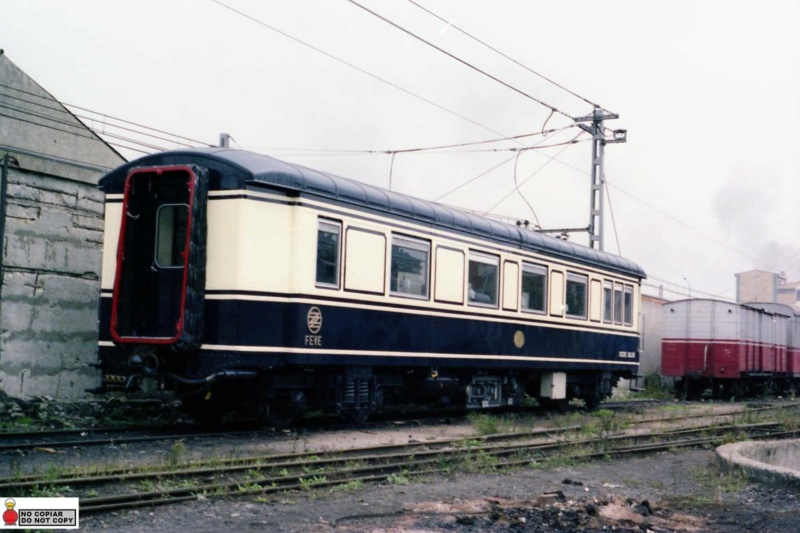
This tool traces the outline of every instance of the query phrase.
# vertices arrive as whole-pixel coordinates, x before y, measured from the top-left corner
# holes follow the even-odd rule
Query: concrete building
[[[791,306],[797,306],[800,302],[800,281],[796,282],[786,283],[779,286],[777,290],[777,303],[779,303]]]
[[[756,302],[779,303],[795,307],[800,301],[800,281],[788,283],[785,273],[776,273],[759,270],[754,270],[736,274],[737,284],[737,303]]]
[[[745,272],[735,274],[737,283],[736,298],[737,302],[741,303],[752,302],[778,302],[778,288],[786,283],[786,275],[759,270],[753,270]]]
[[[0,236],[3,244],[0,269],[0,390],[13,397],[52,396],[58,398],[83,396],[86,390],[99,386],[98,373],[91,365],[96,362],[98,281],[100,267],[104,205],[102,196],[96,187],[98,179],[107,171],[123,163],[124,159],[46,91],[17,67],[0,50],[0,155],[2,166],[2,182],[0,186]]]

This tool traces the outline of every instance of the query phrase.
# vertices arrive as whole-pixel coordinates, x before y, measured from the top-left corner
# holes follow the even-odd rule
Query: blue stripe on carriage
[[[240,300],[206,300],[204,345],[219,353],[237,352],[237,357],[265,365],[267,361],[301,364],[365,364],[412,365],[519,367],[572,366],[586,368],[586,360],[606,361],[597,367],[613,370],[615,362],[628,371],[636,358],[619,359],[620,351],[634,356],[638,348],[638,338],[605,332],[561,329],[534,324],[492,322],[471,317],[460,318],[405,313],[389,309],[369,309],[316,305],[322,312],[322,328],[315,334],[309,331],[307,314],[312,305],[307,303]],[[108,318],[110,314],[110,299],[101,299],[101,341],[108,341]],[[513,337],[518,330],[524,334],[525,342],[522,348],[516,348]],[[513,356],[582,361],[543,361],[515,360]],[[267,353],[280,347],[289,347],[290,353]],[[214,350],[215,345],[232,348]],[[374,354],[356,355],[360,352],[379,352]],[[403,357],[419,353],[423,357]],[[503,359],[479,359],[499,356]],[[332,354],[328,350],[346,352]],[[256,353],[263,346],[264,353]]]

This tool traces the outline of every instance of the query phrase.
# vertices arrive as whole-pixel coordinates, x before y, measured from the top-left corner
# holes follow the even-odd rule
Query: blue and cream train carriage
[[[100,311],[100,360],[106,387],[153,378],[180,393],[186,406],[207,414],[230,405],[250,405],[274,420],[289,417],[307,408],[335,411],[360,420],[384,403],[438,401],[479,408],[518,404],[527,394],[549,404],[582,397],[591,407],[610,394],[618,379],[634,377],[638,366],[639,294],[643,271],[630,261],[525,229],[249,152],[219,148],[164,152],[131,162],[106,175],[99,184],[107,197]]]

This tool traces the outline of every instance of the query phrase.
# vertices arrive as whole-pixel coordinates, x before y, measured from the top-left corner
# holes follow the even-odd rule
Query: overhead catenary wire
[[[655,281],[667,284],[678,288],[675,290],[664,287],[664,289],[674,293],[690,296],[694,294],[705,296],[712,298],[718,298],[717,295],[692,288],[693,289],[684,289],[682,284],[678,283],[655,276],[651,274],[648,274],[648,280]],[[645,285],[656,288],[662,288],[661,286],[643,283]],[[726,298],[722,298],[726,300],[732,301],[732,299]]]
[[[566,142],[551,146],[564,146],[553,156],[545,156],[549,159],[530,175],[513,190],[502,198],[487,210],[483,214],[488,215],[496,208],[517,191],[517,189],[524,185],[551,163],[554,159],[568,148],[574,145],[580,136],[585,133],[581,130],[574,138]]]
[[[756,262],[757,264],[761,261],[734,248],[733,248],[722,242],[685,223],[673,216],[644,201],[620,188],[607,180],[606,181],[608,186],[612,187],[627,196],[666,217],[684,227],[725,248],[741,256]]]
[[[488,169],[480,173],[466,182],[461,184],[447,192],[439,196],[432,201],[438,202],[442,199],[454,193],[470,184],[500,167],[515,159],[518,155],[513,155]]]
[[[604,110],[610,113],[611,112],[598,104],[580,95],[560,84],[525,65],[503,52],[449,21],[413,0],[406,0],[418,8],[446,24],[451,28],[473,40],[533,74],[596,108]]]
[[[611,217],[612,225],[618,250],[618,255],[622,256],[621,250],[621,246],[618,233],[613,209],[611,199],[610,193],[607,181],[604,180],[605,187],[608,204]]]
[[[517,177],[517,173],[518,161],[523,152],[518,151],[515,157],[515,162],[513,172],[515,190],[526,204],[530,210],[535,220],[535,229],[541,229],[541,225],[539,221],[538,216],[530,203],[527,199],[522,193],[519,187]]]
[[[453,59],[471,69],[489,78],[511,90],[551,110],[552,112],[560,114],[569,119],[574,120],[572,116],[545,102],[498,78],[450,52],[449,52],[416,34],[374,11],[353,0],[347,0],[347,1],[386,23]]]
[[[427,152],[436,151],[442,153],[461,153],[466,151],[443,151],[448,149],[519,140],[524,138],[542,135],[548,135],[576,127],[574,123],[560,128],[556,128],[544,131],[540,131],[492,139],[423,147],[418,147],[398,149],[361,150],[345,149],[341,150],[333,149],[309,149],[287,148],[251,147],[247,149],[254,150],[281,150],[292,151],[290,150],[315,152],[315,155],[325,155],[326,153],[337,154],[378,154],[382,155],[391,154],[399,154],[419,152]],[[509,149],[490,150],[480,150],[483,151],[506,151]],[[520,149],[522,150],[530,148],[523,145]]]
[[[73,122],[59,119],[14,106],[0,103],[0,108],[7,109],[13,112],[46,121],[77,129],[79,132],[70,132],[67,130],[61,130],[66,133],[70,133],[86,139],[103,142],[104,140],[98,137],[101,135],[125,141],[158,151],[162,151],[166,148],[139,140],[109,132],[98,132],[81,121]],[[175,142],[165,138],[150,135],[150,137],[171,142]],[[85,135],[81,134],[87,130],[92,132],[94,136]],[[121,129],[135,133],[140,132],[126,128]],[[39,126],[48,127],[45,123]],[[183,146],[191,146],[184,143]]]
[[[14,87],[6,84],[0,83],[0,88],[8,89],[45,101],[76,109],[106,118],[127,124],[186,141],[202,146],[214,146],[206,142],[190,138],[163,130],[96,111],[78,105],[65,102],[61,102],[51,97],[46,97],[39,94]],[[98,120],[92,117],[87,117],[62,108],[58,108],[0,93],[0,96],[5,96],[21,100],[29,104],[34,105],[42,106],[54,111],[89,120]],[[136,132],[146,136],[152,136],[154,135],[144,132]],[[122,128],[121,126],[110,124],[105,124],[108,126]],[[166,139],[170,142],[178,142],[171,139]],[[132,129],[128,131],[137,131]]]
[[[390,86],[404,93],[439,109],[451,115],[459,118],[474,125],[497,135],[505,136],[504,134],[492,128],[480,123],[461,114],[385,79],[319,48],[304,41],[292,35],[266,23],[248,14],[218,0],[208,0],[236,14],[308,48],[312,50],[364,74],[380,82]]]

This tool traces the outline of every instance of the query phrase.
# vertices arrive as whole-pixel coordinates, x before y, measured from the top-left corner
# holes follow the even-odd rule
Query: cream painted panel
[[[565,277],[564,273],[560,271],[552,270],[550,274],[550,315],[563,317],[565,310],[565,285],[564,281]]]
[[[514,311],[518,310],[519,286],[519,266],[517,263],[506,261],[503,267],[503,309]]]
[[[462,304],[464,301],[464,290],[465,280],[464,276],[465,266],[465,256],[463,252],[445,248],[436,248],[435,300]]]
[[[292,254],[293,260],[291,287],[293,293],[313,293],[316,289],[316,270],[318,230],[318,221],[321,220],[317,212],[297,207],[293,208],[294,233]],[[329,293],[338,289],[325,288],[320,290]],[[342,245],[340,236],[340,246]],[[331,220],[340,221],[332,218]]]
[[[602,308],[603,300],[602,281],[595,279],[591,279],[590,302],[590,320],[595,321],[600,321],[602,318]]]
[[[206,290],[225,290],[244,289],[238,284],[240,267],[239,250],[241,228],[239,228],[241,214],[247,201],[242,199],[233,199],[229,200],[210,200],[207,205],[207,245]]]
[[[386,255],[386,236],[364,231],[351,227],[346,230],[346,249],[344,265],[345,275],[344,289],[379,293],[384,294]]]
[[[122,203],[106,203],[105,208],[103,248],[101,278],[101,289],[108,290],[112,290],[114,286],[117,262],[116,257],[122,218]]]
[[[251,201],[243,199],[211,200],[208,205],[208,250],[206,288],[210,290],[245,290],[275,292],[288,292],[290,282],[292,238],[294,234],[290,206]]]

